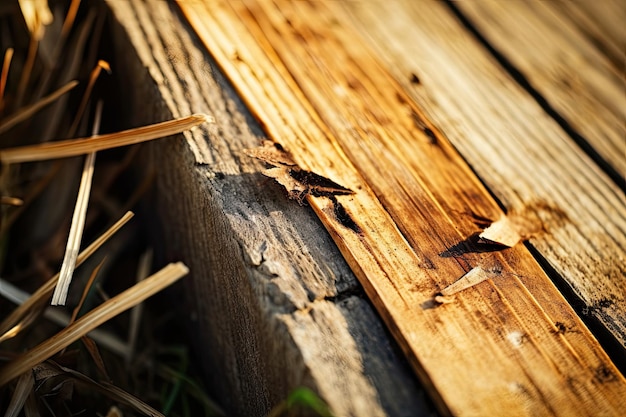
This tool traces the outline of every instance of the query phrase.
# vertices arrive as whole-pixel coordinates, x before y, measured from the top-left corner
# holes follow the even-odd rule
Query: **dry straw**
[[[114,133],[76,139],[65,140],[5,149],[0,151],[0,161],[8,164],[13,163],[30,162],[63,158],[81,155],[113,148],[131,145],[181,133],[205,122],[214,122],[210,116],[202,114],[196,114],[176,119]]]
[[[0,341],[8,339],[7,334],[14,329],[18,331],[26,325],[20,322],[39,304],[47,301],[55,287],[60,274],[56,274],[44,284],[27,300],[17,308],[7,317],[0,323]],[[81,264],[92,255],[131,219],[135,215],[131,212],[127,212],[123,217],[114,224],[103,234],[93,242],[78,255],[76,263],[77,266]]]
[[[50,358],[57,353],[107,321],[148,298],[175,282],[187,274],[189,270],[183,263],[171,263],[156,273],[116,296],[104,302],[55,335],[13,360],[0,370],[0,388],[6,384],[31,369],[38,364]]]
[[[95,164],[96,152],[91,152],[86,157],[77,198],[71,224],[65,253],[59,276],[59,281],[55,289],[52,299],[51,305],[65,305],[69,288],[76,265],[76,260],[79,251],[83,233]],[[97,106],[93,131],[94,136],[99,131],[102,109],[102,102],[100,101]]]

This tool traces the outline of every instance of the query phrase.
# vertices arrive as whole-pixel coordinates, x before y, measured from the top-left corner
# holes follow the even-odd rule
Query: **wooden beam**
[[[314,172],[352,190],[356,194],[332,198],[308,196],[308,201],[329,231],[443,413],[459,415],[503,415],[601,413],[618,416],[626,390],[626,382],[524,246],[488,253],[473,253],[470,239],[478,230],[474,218],[498,219],[502,214],[498,206],[432,120],[424,113],[352,28],[338,2],[277,2],[261,0],[237,2],[220,1],[179,3],[189,21],[269,135],[288,150],[301,168]],[[456,301],[439,307],[432,297],[476,266],[490,272],[488,279],[456,295]],[[544,201],[537,204],[558,218],[560,211]],[[385,28],[398,22],[386,21]]]
[[[128,125],[134,126],[197,112],[213,114],[216,121],[183,137],[150,146],[142,170],[156,175],[157,191],[148,209],[139,215],[143,218],[153,215],[155,224],[162,223],[163,231],[155,240],[162,241],[165,258],[182,259],[190,268],[185,297],[180,298],[189,311],[189,324],[200,363],[193,364],[204,371],[210,396],[230,415],[252,416],[266,415],[295,389],[304,386],[314,390],[338,415],[411,417],[432,415],[426,396],[382,324],[335,245],[310,209],[288,200],[279,186],[261,175],[262,163],[245,155],[244,150],[257,146],[263,133],[170,1],[109,1],[116,54],[112,70],[120,76]]]

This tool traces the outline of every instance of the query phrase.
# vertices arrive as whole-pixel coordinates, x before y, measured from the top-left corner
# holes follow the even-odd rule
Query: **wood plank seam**
[[[604,157],[583,134],[574,127],[563,113],[556,109],[547,97],[532,84],[522,70],[521,70],[482,33],[475,23],[451,0],[447,0],[444,2],[463,25],[486,49],[522,88],[528,92],[547,114],[555,120],[558,124],[593,161],[599,165],[622,191],[626,193],[626,171],[619,171],[620,168],[615,166]],[[626,156],[626,147],[623,149],[622,156]]]

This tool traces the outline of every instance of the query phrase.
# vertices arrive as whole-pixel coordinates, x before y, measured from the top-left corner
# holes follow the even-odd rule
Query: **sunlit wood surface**
[[[614,89],[624,83],[610,52],[593,55],[598,63],[584,61],[584,54],[597,48],[581,30],[590,22],[568,20],[563,33],[549,23],[567,11],[550,6],[520,8],[514,19],[495,3],[467,2],[457,7],[537,90],[530,93],[468,29],[445,3],[404,0],[346,2],[324,1],[178,1],[190,25],[268,137],[289,152],[298,166],[352,190],[355,194],[305,197],[331,236],[442,415],[618,415],[626,406],[626,381],[614,363],[624,357],[626,342],[626,207],[619,177],[624,172],[623,99]],[[576,92],[554,86],[551,62],[537,57],[553,56],[550,42],[560,42],[565,50],[575,38],[581,64]],[[529,242],[509,248],[478,242],[478,234],[505,215],[528,220],[522,234]],[[185,90],[177,80],[198,77],[198,68],[158,75],[181,90],[172,92],[173,108],[185,107],[184,98],[197,93]],[[436,296],[471,271],[479,271],[483,280],[441,301]],[[338,414],[366,415],[370,397],[365,393],[364,407],[342,408],[341,401],[330,392],[323,392]],[[213,164],[215,150],[198,139],[190,142],[197,163]],[[549,27],[532,52],[521,34],[526,25]],[[192,58],[166,55],[149,58],[150,42],[137,52],[165,67]],[[149,39],[160,38],[167,44],[167,33],[137,16]],[[341,378],[341,362],[335,362],[335,373],[321,361],[319,380]],[[342,338],[330,338],[329,349],[337,356]],[[306,270],[299,270],[296,279],[309,283]],[[580,319],[577,312],[590,320],[591,331]],[[311,338],[311,346],[323,346],[322,339]],[[275,276],[285,276],[286,270],[275,268]],[[548,110],[538,97],[551,103]],[[127,7],[110,2],[113,9]]]

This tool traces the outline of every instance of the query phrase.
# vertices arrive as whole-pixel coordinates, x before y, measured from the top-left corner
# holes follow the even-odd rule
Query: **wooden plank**
[[[456,5],[486,39],[516,67],[520,70],[537,91],[592,147],[618,174],[619,182],[623,186],[626,173],[626,97],[624,93],[624,68],[617,70],[613,63],[574,22],[564,17],[561,8],[550,4],[558,2],[522,1],[505,2],[490,0],[477,2],[464,2]],[[605,9],[605,2],[586,2],[585,13],[590,9]],[[623,59],[625,43],[622,35],[621,54]],[[562,8],[574,9],[576,2]],[[590,23],[587,32],[594,30]],[[619,27],[623,30],[622,20]]]
[[[259,174],[261,164],[243,153],[243,149],[255,147],[263,133],[180,18],[169,1],[110,1],[117,58],[111,64],[124,83],[124,113],[133,116],[126,123],[132,126],[196,112],[212,113],[217,122],[182,138],[154,144],[148,151],[145,173],[156,172],[158,188],[154,202],[140,216],[155,215],[154,225],[164,221],[164,232],[155,239],[163,242],[166,258],[183,259],[191,270],[184,304],[189,306],[191,333],[197,335],[200,364],[208,378],[210,394],[231,415],[265,415],[299,385],[314,389],[338,416],[429,416],[431,408],[403,356],[384,328],[334,244],[311,210],[288,201],[280,187]]]
[[[270,136],[290,151],[299,165],[351,189],[356,194],[331,198],[308,196],[308,200],[333,237],[444,415],[478,415],[619,414],[626,388],[625,381],[523,245],[492,253],[475,253],[460,249],[478,229],[472,218],[497,218],[503,213],[436,126],[427,117],[348,26],[339,2],[277,2],[260,0],[239,2],[217,1],[179,3],[187,18]],[[458,294],[456,301],[438,308],[431,297],[477,265],[490,273],[487,280]],[[597,380],[599,370],[608,370],[611,382]],[[562,322],[570,331],[560,332]]]
[[[626,46],[626,29],[624,25],[626,18],[626,9],[622,0],[605,0],[597,2],[582,0],[572,0],[570,1],[556,1],[544,2],[550,7],[554,9],[562,18],[570,20],[577,28],[595,47],[602,54],[613,64],[615,70],[623,77],[625,76],[626,57],[624,53]]]
[[[599,322],[610,334],[606,341],[614,348],[613,357],[624,365],[626,338],[626,252],[626,206],[623,192],[585,155],[531,97],[510,78],[480,44],[474,41],[443,6],[432,4],[428,8],[408,0],[394,2],[394,7],[384,7],[382,3],[373,2],[366,7],[358,7],[359,3],[345,3],[351,16],[347,19],[356,25],[413,99],[421,104],[506,209],[513,213],[533,208],[547,226],[560,223],[541,209],[537,202],[547,203],[563,214],[562,227],[550,227],[549,232],[531,238],[530,242],[582,302],[582,313]],[[420,84],[413,82],[414,76],[419,78]]]

